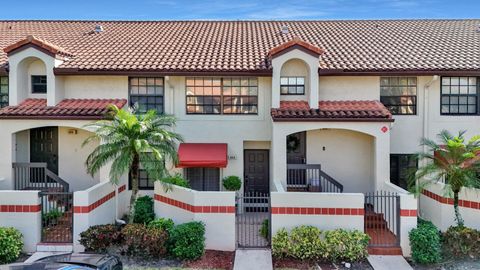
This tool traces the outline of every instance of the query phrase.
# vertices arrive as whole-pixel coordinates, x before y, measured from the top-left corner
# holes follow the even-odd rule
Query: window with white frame
[[[305,93],[305,77],[297,76],[282,76],[280,79],[280,89],[281,95],[304,95]]]

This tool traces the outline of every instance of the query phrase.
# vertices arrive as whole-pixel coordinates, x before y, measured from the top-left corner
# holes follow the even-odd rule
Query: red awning
[[[179,147],[178,154],[179,162],[177,166],[178,168],[195,167],[225,168],[228,164],[227,155],[227,144],[223,143],[181,143]]]

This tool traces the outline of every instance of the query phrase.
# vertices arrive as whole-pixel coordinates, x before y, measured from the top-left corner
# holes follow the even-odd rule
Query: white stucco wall
[[[121,98],[128,99],[128,76],[64,76],[64,84],[65,98]]]
[[[362,133],[345,130],[321,129],[323,130],[311,130],[307,132],[306,145],[307,143],[307,164],[321,164],[322,170],[341,183],[344,187],[344,192],[369,192],[374,191],[374,137]]]
[[[319,76],[319,100],[380,100],[380,80],[378,76]]]

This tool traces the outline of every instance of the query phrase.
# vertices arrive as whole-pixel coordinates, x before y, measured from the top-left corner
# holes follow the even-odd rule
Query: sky
[[[397,19],[480,18],[480,0],[310,0],[263,0],[245,0],[241,1],[227,0],[185,0],[181,1],[169,0],[46,0],[16,0],[12,1],[1,0],[0,9],[0,19],[8,20],[23,19],[114,20],[299,20],[322,19]]]

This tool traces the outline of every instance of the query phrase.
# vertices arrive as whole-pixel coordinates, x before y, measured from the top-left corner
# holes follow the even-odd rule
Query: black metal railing
[[[42,221],[41,240],[44,243],[73,243],[73,193],[69,192],[40,192],[39,194],[41,202],[41,217]]]
[[[365,205],[364,226],[365,232],[371,237],[369,244],[370,247],[398,247],[400,244],[400,197],[397,193],[385,191],[375,191],[377,192],[365,193]]]
[[[343,193],[343,185],[341,184],[332,177],[321,170],[321,164],[287,164],[287,190],[292,191],[324,192],[339,193]]]
[[[236,232],[237,246],[241,248],[264,248],[270,246],[271,230],[270,195],[266,193],[250,192],[252,193],[245,193],[236,197]]]
[[[14,179],[14,186],[15,190],[33,190],[67,192],[69,191],[69,184],[54,173],[49,170],[46,163],[14,163],[12,164]]]

